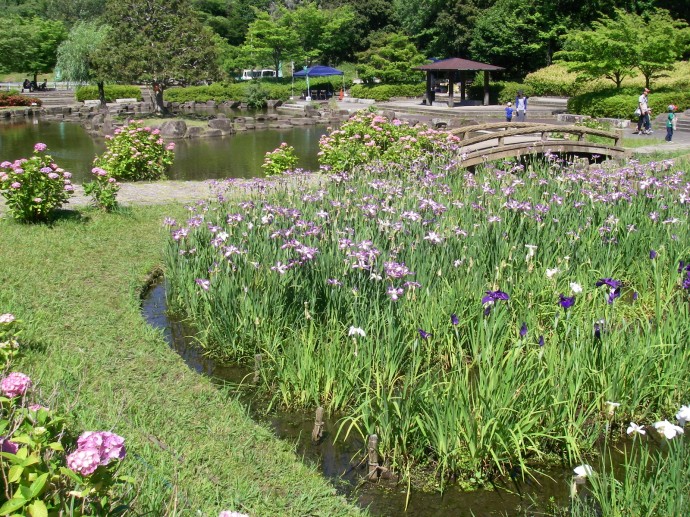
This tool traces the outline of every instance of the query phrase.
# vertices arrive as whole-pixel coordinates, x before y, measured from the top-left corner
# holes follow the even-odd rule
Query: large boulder
[[[224,117],[223,118],[219,118],[213,119],[208,122],[208,126],[212,129],[217,129],[222,131],[225,133],[230,133],[234,132],[234,128],[233,124],[231,120]]]
[[[197,126],[190,126],[187,130],[185,137],[188,138],[195,138],[203,136],[205,134],[205,130],[203,127]]]
[[[184,137],[187,132],[187,124],[182,120],[169,120],[171,121],[166,121],[161,125],[160,129],[162,137],[175,138],[180,138]]]

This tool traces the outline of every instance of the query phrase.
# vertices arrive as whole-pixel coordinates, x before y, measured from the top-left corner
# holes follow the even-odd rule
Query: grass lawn
[[[169,349],[160,332],[149,327],[140,315],[139,294],[148,273],[161,264],[162,220],[167,215],[184,219],[186,210],[180,205],[132,208],[111,215],[90,211],[71,211],[52,225],[22,225],[0,218],[0,312],[11,312],[24,321],[23,341],[30,349],[15,369],[30,375],[39,388],[42,401],[69,412],[77,430],[111,430],[125,437],[128,453],[122,469],[138,479],[137,515],[216,515],[225,508],[256,516],[355,515],[362,513],[343,499],[314,470],[299,463],[290,446],[276,439],[270,432],[249,419],[243,406],[202,376],[188,369],[181,359]]]

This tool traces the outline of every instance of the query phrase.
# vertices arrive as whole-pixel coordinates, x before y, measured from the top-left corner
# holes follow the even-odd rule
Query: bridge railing
[[[551,134],[569,134],[577,136],[577,141],[582,141],[588,136],[596,136],[611,139],[614,147],[619,147],[621,138],[620,133],[606,131],[580,126],[563,126],[550,124],[530,123],[514,123],[501,122],[497,123],[480,124],[451,130],[450,132],[461,139],[463,147],[498,139],[498,146],[504,145],[505,138],[521,136],[539,135],[540,140],[545,141]],[[473,133],[485,132],[480,135],[468,138]]]

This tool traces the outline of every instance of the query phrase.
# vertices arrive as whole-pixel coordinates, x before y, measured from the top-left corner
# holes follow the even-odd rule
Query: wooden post
[[[323,419],[324,411],[323,407],[319,406],[316,411],[315,421],[314,426],[312,433],[312,442],[318,442],[321,438],[323,434],[323,429],[324,423]]]
[[[499,147],[504,145],[504,138],[503,136],[499,136],[498,139],[498,145]]]
[[[462,70],[460,72],[460,86],[461,102],[466,100],[466,71]]]
[[[260,354],[255,354],[255,367],[254,372],[253,383],[256,384],[259,382],[260,376],[260,370],[262,359],[262,355]]]
[[[370,481],[375,481],[378,477],[379,461],[377,449],[378,443],[378,438],[376,434],[371,434],[368,439],[368,470],[367,479]]]

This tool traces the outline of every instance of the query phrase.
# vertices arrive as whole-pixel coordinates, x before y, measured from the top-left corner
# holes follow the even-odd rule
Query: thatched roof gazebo
[[[431,104],[435,98],[435,94],[432,89],[432,77],[440,75],[447,76],[449,83],[448,88],[449,98],[448,103],[449,107],[454,107],[454,98],[453,93],[454,83],[457,81],[456,76],[458,74],[461,87],[461,101],[465,101],[466,85],[466,72],[471,71],[484,71],[484,96],[483,105],[489,105],[489,72],[505,70],[501,67],[460,58],[450,58],[413,68],[426,72],[426,88],[425,103]]]

